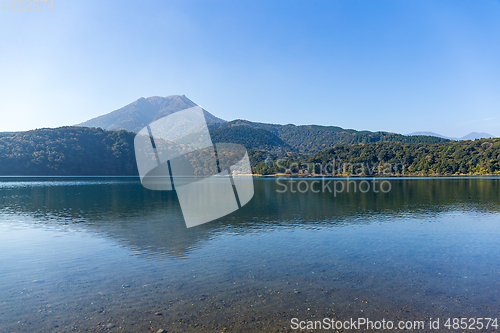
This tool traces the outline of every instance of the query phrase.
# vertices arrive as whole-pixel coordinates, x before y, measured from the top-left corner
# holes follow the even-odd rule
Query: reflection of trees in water
[[[185,225],[175,193],[171,191],[152,191],[144,189],[138,181],[116,181],[90,185],[28,186],[0,189],[0,203],[3,212],[11,214],[25,214],[31,216],[35,222],[53,226],[70,225],[75,228],[82,229],[114,238],[127,247],[144,254],[162,254],[174,257],[183,257],[202,240],[208,238],[204,228],[187,229]]]
[[[364,179],[352,178],[348,180],[344,178],[330,179],[303,179],[295,178],[295,194],[288,190],[283,193],[276,193],[276,189],[283,191],[284,187],[276,184],[276,180],[255,180],[256,187],[264,188],[257,198],[265,202],[274,203],[261,206],[265,213],[259,207],[259,212],[263,215],[270,215],[273,211],[288,217],[300,215],[306,220],[318,221],[323,224],[324,219],[335,218],[340,219],[363,215],[368,216],[382,214],[438,213],[453,210],[470,210],[499,212],[500,208],[500,179],[462,178],[432,179],[425,178],[413,179],[395,178],[391,179],[371,178]],[[367,181],[371,183],[373,179],[379,181],[389,181],[391,190],[387,193],[374,193],[371,189],[368,193],[353,192],[354,187],[359,190],[359,186],[349,185],[350,191],[345,190],[341,193],[334,194],[334,181],[344,182],[344,189],[348,188],[347,182],[356,182]],[[297,191],[297,181],[313,182],[318,180],[313,189],[321,193],[314,193],[309,185],[309,192],[303,193]],[[326,187],[323,193],[323,182],[326,184],[330,181],[331,194]],[[289,185],[289,179],[280,179],[281,184]]]
[[[329,193],[290,193],[276,193],[284,188],[277,185],[275,179],[255,180],[255,196],[248,204],[237,211],[216,221],[188,229],[185,225],[175,192],[146,190],[136,181],[104,181],[91,183],[83,181],[66,185],[63,181],[54,186],[0,187],[0,212],[11,214],[27,214],[37,222],[55,226],[66,224],[110,237],[140,254],[157,255],[180,258],[185,256],[204,241],[220,233],[245,233],[282,227],[325,227],[374,221],[382,222],[390,217],[431,215],[449,211],[474,211],[499,213],[500,209],[500,179],[449,178],[445,179],[390,179],[391,191],[387,193],[360,193],[346,192],[337,194]],[[315,180],[302,180],[310,182]]]

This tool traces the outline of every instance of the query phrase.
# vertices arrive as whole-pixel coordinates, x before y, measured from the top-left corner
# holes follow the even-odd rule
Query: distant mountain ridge
[[[484,133],[472,132],[460,138],[447,137],[433,132],[414,132],[406,135],[411,136],[418,136],[422,135],[433,136],[457,141],[462,140],[473,140],[487,138],[495,138],[496,136],[486,133]]]
[[[283,149],[289,147],[290,151],[303,154],[315,153],[330,148],[332,148],[339,144],[363,144],[383,142],[424,143],[442,143],[450,141],[442,138],[427,136],[406,136],[401,134],[386,132],[357,131],[352,129],[345,129],[335,126],[307,125],[296,125],[290,124],[284,125],[253,122],[239,119],[237,120],[214,124],[210,124],[211,133],[215,128],[220,132],[229,131],[236,131],[237,128],[250,128],[267,131],[271,133],[281,140],[285,145],[278,145]],[[237,137],[233,134],[232,137]]]
[[[409,173],[422,174],[500,174],[500,139],[473,140],[491,134],[483,133],[472,133],[455,142],[433,132],[420,132],[404,135],[398,133],[361,131],[334,126],[279,124],[262,123],[239,119],[231,121],[225,121],[204,110],[211,138],[214,143],[229,142],[241,144],[247,148],[252,167],[261,175],[279,171],[273,161],[284,159],[290,161],[309,161],[315,163],[333,154],[354,162],[395,162],[410,165]],[[168,115],[197,105],[185,96],[174,96],[141,98],[127,106],[75,126],[39,129],[23,132],[0,132],[0,175],[137,175],[134,146],[135,133],[151,122]]]
[[[485,133],[472,132],[467,135],[459,139],[462,140],[471,140],[487,138],[495,138],[496,136],[486,133]]]
[[[107,130],[125,130],[136,133],[151,122],[181,110],[196,106],[198,105],[183,95],[170,95],[172,96],[162,97],[157,96],[146,98],[141,98],[119,109],[104,115],[97,117],[76,125],[77,126],[101,128]],[[217,117],[205,110],[203,110],[207,123],[220,123],[225,121]]]
[[[325,149],[334,147],[339,144],[362,144],[382,142],[429,143],[440,143],[449,141],[443,138],[428,136],[405,136],[397,133],[381,132],[359,131],[352,129],[346,129],[336,126],[304,125],[298,125],[289,124],[285,125],[261,123],[240,119],[227,122],[204,110],[205,117],[207,121],[213,142],[230,142],[242,144],[248,149],[275,152],[287,152],[303,154],[315,153]],[[165,97],[157,97],[141,98],[134,102],[117,110],[82,123],[76,126],[101,128],[107,130],[125,130],[136,133],[151,122],[160,118],[184,109],[196,106],[196,104],[184,95],[172,95]]]

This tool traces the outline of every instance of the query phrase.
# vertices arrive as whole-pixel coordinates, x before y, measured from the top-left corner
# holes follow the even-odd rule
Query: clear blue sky
[[[217,116],[229,120],[241,118],[262,122],[335,125],[347,128],[390,131],[404,133],[427,130],[458,137],[474,131],[500,135],[500,1],[421,1],[328,0],[276,1],[132,1],[54,0],[54,11],[22,12],[0,11],[0,111],[2,116],[0,132],[75,124],[119,108],[141,97],[183,94]]]

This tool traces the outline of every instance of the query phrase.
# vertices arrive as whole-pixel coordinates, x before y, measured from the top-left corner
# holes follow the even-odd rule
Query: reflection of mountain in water
[[[396,216],[431,216],[444,212],[452,211],[475,210],[483,212],[500,212],[500,178],[390,179],[391,192],[368,193],[352,192],[355,185],[351,183],[350,192],[338,193],[321,193],[326,183],[331,181],[329,188],[334,189],[334,180],[319,180],[314,186],[315,193],[310,190],[305,193],[297,192],[298,181],[306,181],[310,186],[313,180],[295,180],[293,194],[289,180],[280,180],[282,185],[278,185],[275,179],[255,180],[255,197],[240,210],[218,220],[189,229],[185,225],[175,192],[145,190],[136,179],[59,179],[55,182],[46,180],[39,182],[33,179],[12,184],[13,178],[0,180],[0,214],[28,215],[38,223],[57,228],[64,225],[109,237],[128,248],[141,254],[164,255],[171,257],[184,257],[204,242],[220,233],[246,233],[284,227],[303,228],[329,227],[349,224],[386,221]],[[289,189],[284,193],[275,192],[284,189],[285,184]],[[348,180],[336,180],[343,181],[346,186]],[[358,183],[363,179],[353,180]]]
[[[207,239],[208,235],[204,227],[193,229],[186,228],[175,193],[171,191],[152,191],[144,189],[138,180],[132,178],[122,179],[111,180],[67,179],[55,182],[48,181],[24,183],[20,186],[13,187],[0,184],[0,204],[4,213],[26,214],[34,218],[37,223],[55,227],[67,225],[78,230],[85,230],[94,233],[103,234],[116,240],[127,247],[140,253],[150,254],[161,253],[174,257],[182,257],[203,240]]]

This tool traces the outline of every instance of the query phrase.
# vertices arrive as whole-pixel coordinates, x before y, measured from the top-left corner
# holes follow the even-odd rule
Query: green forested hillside
[[[451,141],[443,138],[428,136],[407,136],[395,133],[381,132],[357,131],[350,129],[345,129],[334,126],[305,125],[299,126],[289,124],[285,125],[271,124],[251,122],[246,120],[236,120],[234,121],[210,125],[216,127],[221,131],[232,127],[242,127],[244,126],[256,129],[262,129],[270,132],[274,134],[279,138],[289,147],[290,151],[307,154],[317,153],[326,149],[334,147],[338,144],[354,144],[384,142],[421,143],[442,143]]]
[[[0,136],[0,175],[134,175],[138,174],[135,159],[133,141],[135,134],[124,131],[105,131],[100,129],[81,127],[62,127],[53,129],[40,129],[31,131],[5,134]]]
[[[135,133],[123,131],[107,131],[95,128],[79,127],[63,127],[52,129],[39,129],[25,132],[11,133],[0,133],[0,175],[137,175],[134,147],[134,141]],[[283,156],[283,148],[287,146],[272,133],[265,130],[246,127],[234,127],[221,130],[212,130],[211,135],[213,142],[226,142],[239,143],[247,147],[253,165],[264,160],[269,156],[273,159]]]
[[[229,142],[244,145],[247,149],[269,151],[289,151],[292,149],[273,133],[264,129],[259,129],[246,126],[233,126],[231,127],[218,128],[210,130],[210,134],[213,142]]]
[[[307,168],[305,164],[309,164],[309,170],[318,172],[322,169],[324,174],[327,163],[335,163],[338,170],[343,168],[344,164],[347,163],[347,173],[356,174],[362,164],[365,168],[365,174],[385,174],[384,170],[389,170],[385,166],[398,167],[399,171],[390,173],[400,173],[404,165],[404,174],[427,175],[495,174],[500,174],[500,139],[482,139],[473,141],[459,141],[437,144],[426,144],[391,142],[384,142],[372,144],[349,145],[343,144],[306,158],[290,159],[280,164],[290,167],[292,163],[303,164],[302,169]],[[285,171],[276,163],[266,164],[261,162],[256,165],[256,172],[266,174]],[[373,170],[371,173],[366,166]],[[352,164],[353,169],[349,169]]]
[[[362,144],[341,144],[312,155],[301,154],[293,151],[280,139],[270,131],[242,126],[229,128],[211,129],[213,142],[231,142],[244,144],[248,148],[251,164],[256,173],[266,174],[285,171],[276,164],[277,159],[285,159],[280,165],[289,165],[294,162],[324,165],[335,160],[337,164],[351,164],[362,163],[371,167],[386,164],[405,165],[405,174],[433,175],[438,174],[450,175],[457,174],[500,174],[500,139],[486,139],[471,141],[459,141],[440,143],[422,143],[382,142]],[[78,127],[63,127],[54,129],[44,129],[15,133],[0,133],[0,175],[137,175],[134,148],[134,133],[123,131],[105,131],[101,129]],[[388,140],[397,137],[384,137]]]
[[[98,128],[76,127],[62,127],[53,129],[41,129],[24,132],[12,133],[0,133],[0,175],[138,175],[134,150],[134,141],[135,133],[123,131],[106,131]],[[215,129],[211,131],[212,142],[229,142],[241,144],[248,148],[251,161],[255,164],[266,159],[269,154],[273,159],[283,156],[282,152],[289,148],[279,138],[269,131],[247,127],[234,127],[222,129]]]

